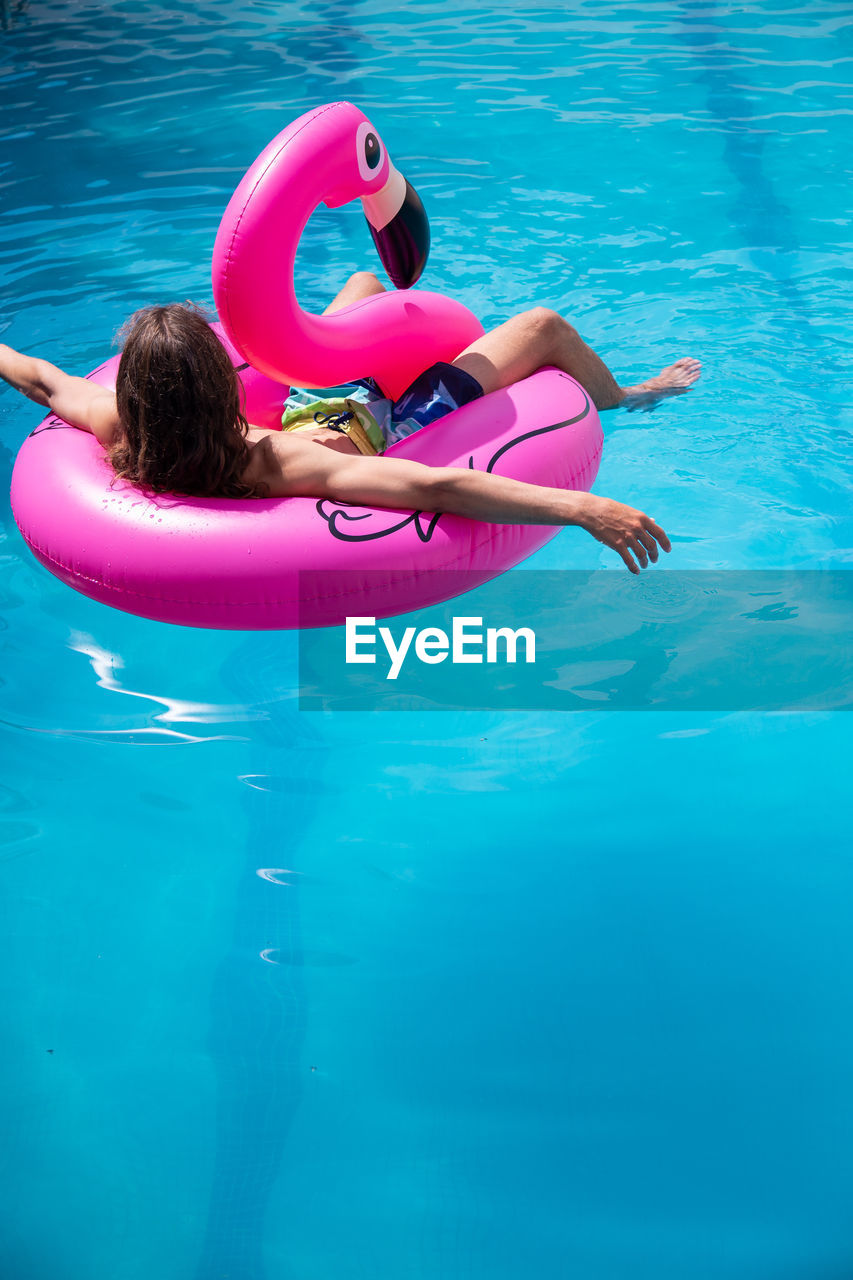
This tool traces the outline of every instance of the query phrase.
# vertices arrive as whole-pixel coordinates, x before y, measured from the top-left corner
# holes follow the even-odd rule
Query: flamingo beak
[[[362,203],[371,234],[384,267],[396,288],[403,289],[411,287],[420,277],[427,261],[430,245],[429,223],[422,203],[417,193],[400,172],[391,165],[387,182],[377,194],[362,197]]]

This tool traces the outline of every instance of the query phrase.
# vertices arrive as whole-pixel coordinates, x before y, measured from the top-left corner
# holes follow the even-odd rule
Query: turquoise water
[[[0,507],[2,998],[2,1274],[21,1280],[386,1280],[513,1280],[526,1275],[655,1280],[842,1279],[853,1267],[849,1190],[853,1176],[853,947],[848,765],[851,721],[841,714],[577,712],[300,714],[293,635],[192,632],[119,615],[68,590],[33,563],[6,506]],[[210,300],[209,257],[220,214],[249,161],[291,117],[325,101],[348,97],[368,113],[429,210],[434,247],[425,284],[460,295],[489,325],[535,302],[563,309],[625,382],[686,353],[703,359],[701,387],[647,415],[609,414],[597,489],[650,510],[674,538],[668,569],[843,569],[851,564],[850,343],[841,300],[851,273],[849,141],[853,23],[844,4],[498,5],[451,16],[433,0],[388,9],[379,3],[4,3],[0,63],[0,338],[82,374],[103,359],[124,316],[147,301]],[[303,241],[298,279],[304,305],[320,307],[354,267],[375,265],[359,209],[318,212]],[[569,529],[529,562],[535,569],[621,569],[613,553]],[[0,463],[5,477],[39,410],[0,390]]]

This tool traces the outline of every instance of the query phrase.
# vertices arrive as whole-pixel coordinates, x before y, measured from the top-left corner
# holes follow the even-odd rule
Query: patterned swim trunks
[[[304,430],[306,425],[336,425],[336,419],[343,420],[347,415],[340,411],[345,400],[349,408],[354,401],[367,409],[366,417],[374,421],[378,430],[372,430],[372,422],[362,422],[372,447],[362,447],[360,432],[357,437],[348,427],[353,420],[352,414],[339,428],[351,435],[362,452],[378,453],[465,404],[482,396],[484,390],[473,376],[449,363],[439,362],[422,372],[396,401],[386,398],[372,377],[330,388],[292,391],[286,402],[282,421],[284,430]],[[325,405],[332,412],[324,414],[320,411]],[[319,410],[309,414],[306,424],[306,410]]]

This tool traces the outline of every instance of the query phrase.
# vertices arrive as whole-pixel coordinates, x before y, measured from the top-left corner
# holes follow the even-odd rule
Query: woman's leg
[[[325,310],[323,314],[330,314],[352,304],[371,296],[385,292],[384,287],[375,275],[369,272],[358,272],[351,276],[344,287],[329,306]]]
[[[625,402],[630,407],[650,406],[660,398],[685,392],[699,376],[700,363],[692,358],[681,359],[647,382],[631,387],[621,387],[601,360],[569,323],[556,313],[545,308],[536,308],[511,319],[474,342],[454,360],[453,364],[472,374],[487,392],[509,385],[530,375],[543,366],[554,366],[570,374],[585,388],[597,409],[608,409]]]

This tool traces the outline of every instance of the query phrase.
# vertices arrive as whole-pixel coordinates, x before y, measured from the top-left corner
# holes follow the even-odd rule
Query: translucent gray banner
[[[847,709],[853,700],[853,571],[673,571],[662,567],[635,578],[623,571],[513,571],[479,587],[466,571],[426,574],[425,594],[453,596],[444,603],[396,618],[347,620],[347,626],[300,632],[299,709],[324,711],[490,709],[723,711]],[[306,589],[322,588],[322,574],[304,574]]]

